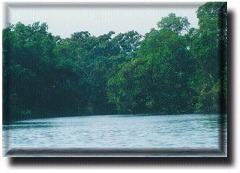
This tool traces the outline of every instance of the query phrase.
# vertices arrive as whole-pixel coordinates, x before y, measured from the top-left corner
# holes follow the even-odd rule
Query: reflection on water
[[[10,125],[3,125],[3,130],[16,129],[21,128],[19,129],[26,128],[44,128],[51,127],[51,123],[47,122],[20,122]]]
[[[4,145],[5,151],[14,148],[87,148],[136,148],[179,149],[183,148],[192,149],[219,149],[220,127],[220,122],[219,115],[202,115],[187,115],[136,115],[115,115],[93,116],[68,117],[30,120],[20,121],[10,125],[3,125]]]

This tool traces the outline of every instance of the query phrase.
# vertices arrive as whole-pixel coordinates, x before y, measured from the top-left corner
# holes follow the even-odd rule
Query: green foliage
[[[143,37],[135,31],[117,34],[112,31],[106,34],[96,37],[85,31],[75,33],[69,38],[63,39],[48,32],[47,24],[37,22],[30,25],[19,23],[9,26],[3,30],[3,65],[4,93],[3,97],[4,103],[4,122],[28,118],[52,116],[66,116],[86,114],[145,113],[176,114],[197,112],[206,113],[219,112],[220,91],[224,90],[226,95],[226,88],[222,88],[223,79],[226,87],[226,61],[221,69],[220,49],[227,50],[226,3],[207,3],[198,9],[197,14],[199,21],[199,29],[190,28],[187,18],[179,17],[172,13],[158,22],[158,28],[152,30]],[[226,60],[226,50],[223,56]],[[220,75],[225,75],[222,79]]]
[[[191,98],[194,91],[187,86],[190,78],[190,74],[194,71],[194,63],[190,57],[190,53],[187,47],[186,40],[184,36],[179,35],[173,31],[164,29],[158,30],[154,30],[147,34],[137,53],[138,58],[136,58],[129,63],[123,65],[123,66],[117,75],[113,76],[109,83],[110,100],[117,103],[117,107],[124,112],[142,113],[143,112],[172,113],[184,113],[193,111],[192,102]],[[127,108],[126,106],[125,102],[127,102]]]
[[[177,17],[174,13],[170,13],[167,17],[162,18],[162,20],[157,24],[160,29],[166,29],[177,33],[181,33],[185,31],[186,32],[188,31],[190,23],[188,21],[186,17]]]
[[[220,112],[220,99],[226,100],[226,89],[220,87],[227,87],[221,84],[223,79],[226,74],[226,69],[227,65],[226,54],[227,31],[226,22],[227,18],[226,3],[207,3],[200,7],[197,12],[197,15],[199,19],[199,29],[192,38],[192,44],[191,49],[193,57],[196,59],[196,63],[198,67],[195,72],[197,77],[195,77],[194,82],[194,87],[198,95],[197,97],[196,110],[198,112]],[[225,91],[224,96],[225,98],[221,98],[220,93]]]

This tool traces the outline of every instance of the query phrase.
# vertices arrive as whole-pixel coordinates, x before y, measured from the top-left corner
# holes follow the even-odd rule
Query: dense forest
[[[143,113],[164,114],[207,113],[225,113],[226,88],[227,54],[227,12],[226,3],[206,3],[198,8],[197,13],[199,28],[191,28],[187,17],[179,17],[172,13],[161,19],[153,29],[143,36],[135,31],[116,34],[113,30],[101,36],[93,36],[87,31],[74,32],[70,38],[63,39],[48,32],[48,24],[36,22],[30,25],[25,25],[21,23],[10,24],[3,31],[3,89],[4,122],[8,122],[21,119],[41,117],[103,114],[139,114]]]

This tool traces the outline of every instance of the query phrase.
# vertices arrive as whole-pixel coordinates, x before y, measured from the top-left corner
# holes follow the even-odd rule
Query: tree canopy
[[[191,28],[187,17],[179,17],[172,13],[160,20],[157,24],[157,28],[153,29],[143,36],[135,31],[116,34],[113,30],[97,37],[86,31],[74,32],[70,38],[63,39],[48,32],[48,24],[36,22],[31,25],[25,25],[20,22],[14,25],[10,25],[3,30],[3,37],[4,93],[3,97],[4,107],[4,122],[28,118],[93,114],[149,113],[170,114],[195,113],[220,113],[220,100],[226,100],[226,70],[227,66],[226,59],[227,36],[226,7],[226,3],[207,3],[197,9],[197,15],[199,22],[199,28]]]

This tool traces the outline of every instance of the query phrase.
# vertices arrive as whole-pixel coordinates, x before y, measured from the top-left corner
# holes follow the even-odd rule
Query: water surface
[[[178,149],[219,149],[220,131],[220,122],[219,115],[211,115],[189,114],[187,115],[153,115],[108,115],[90,116],[68,117],[54,118],[38,119],[19,121],[10,125],[4,125],[4,145],[5,151],[15,148],[43,148],[47,149],[56,148],[129,148]]]

